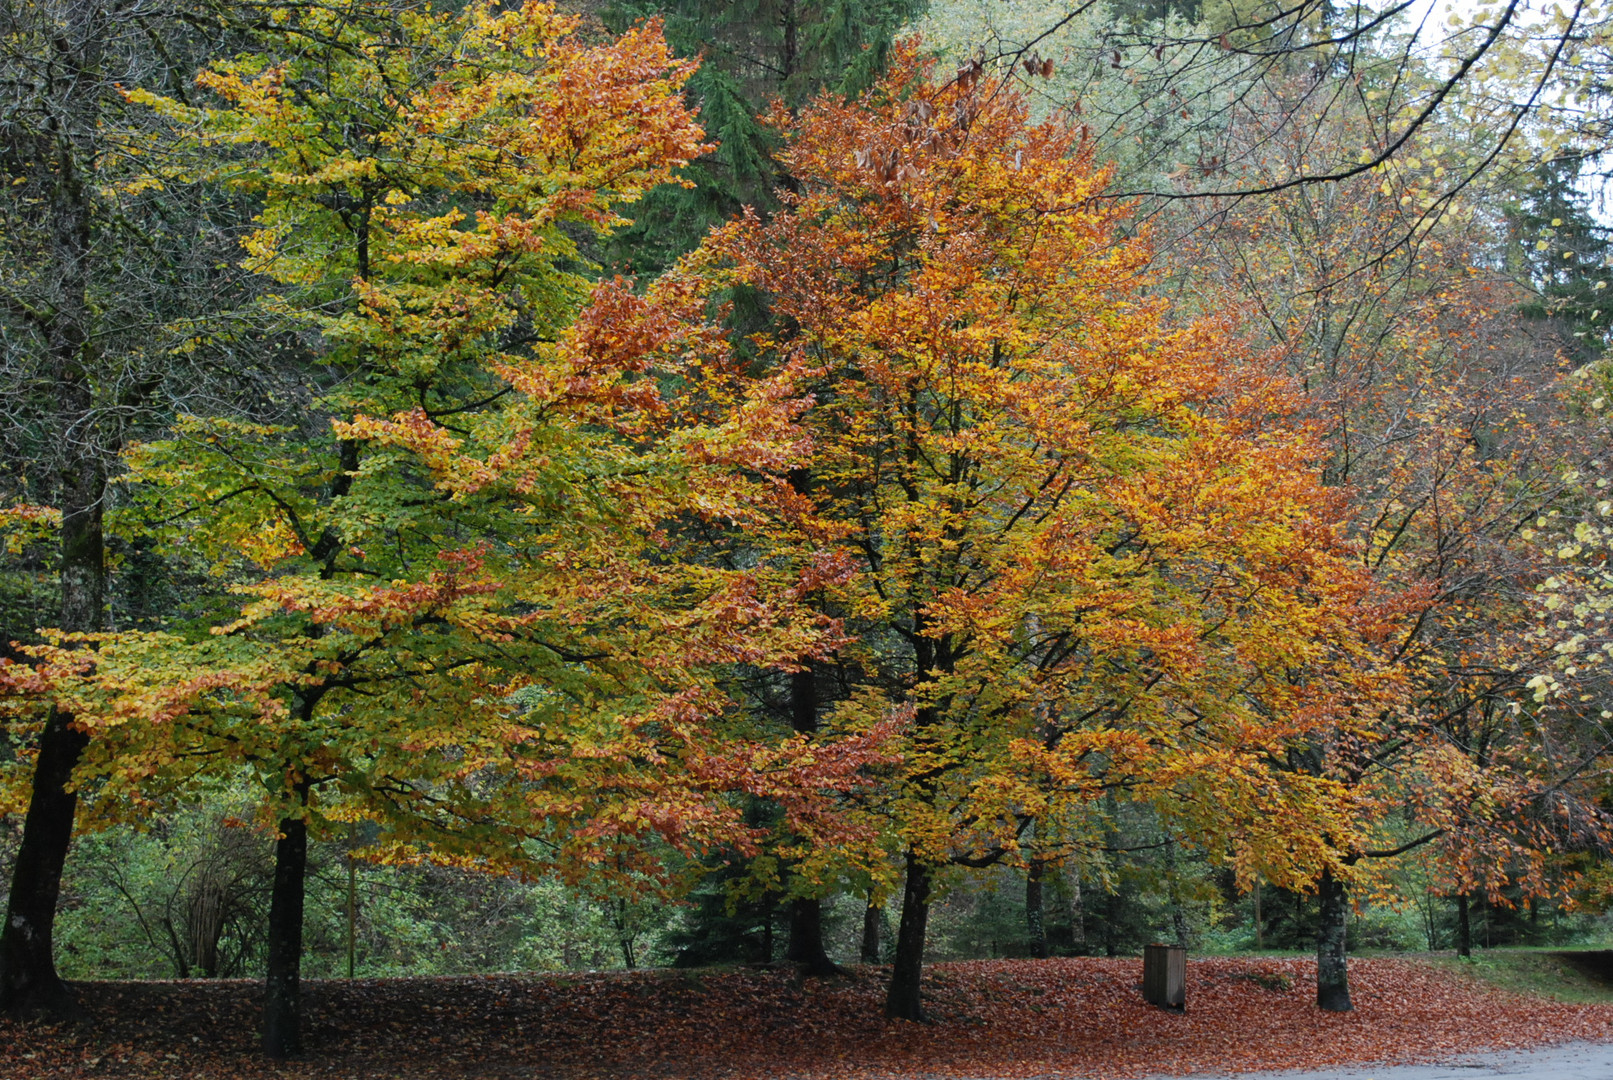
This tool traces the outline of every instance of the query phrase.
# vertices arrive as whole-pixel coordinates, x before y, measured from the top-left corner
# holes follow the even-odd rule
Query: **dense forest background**
[[[1608,655],[1610,230],[1603,205],[1613,39],[1598,11],[1492,6],[1453,16],[1329,3],[774,0],[538,5],[0,0],[0,262],[0,637],[0,856],[9,910],[45,930],[0,941],[0,1001],[62,1008],[57,979],[268,977],[289,993],[276,1053],[295,1052],[295,978],[744,964],[894,964],[890,1014],[918,1019],[922,959],[1131,954],[1158,940],[1205,952],[1315,949],[1346,1009],[1345,953],[1605,941],[1609,927]]]

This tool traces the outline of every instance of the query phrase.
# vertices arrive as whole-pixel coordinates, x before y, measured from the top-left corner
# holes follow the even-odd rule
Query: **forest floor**
[[[941,963],[926,969],[930,1025],[885,1021],[880,1015],[886,971],[851,967],[843,978],[803,981],[787,970],[747,969],[304,982],[307,1057],[278,1067],[258,1060],[255,1047],[260,984],[243,981],[90,982],[77,984],[88,1022],[78,1027],[0,1025],[0,1080],[55,1080],[68,1077],[171,1078],[393,1078],[731,1080],[750,1078],[1134,1077],[1440,1060],[1480,1049],[1516,1049],[1564,1042],[1613,1040],[1613,1004],[1569,1003],[1500,988],[1474,974],[1411,959],[1360,959],[1350,962],[1355,1012],[1329,1015],[1314,1009],[1314,963],[1296,958],[1209,958],[1190,961],[1186,1014],[1155,1010],[1140,999],[1141,960],[1083,958]]]

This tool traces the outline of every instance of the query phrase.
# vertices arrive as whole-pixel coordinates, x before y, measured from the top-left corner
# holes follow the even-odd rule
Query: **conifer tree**
[[[1523,312],[1529,318],[1548,321],[1559,327],[1560,346],[1581,362],[1602,356],[1613,321],[1613,298],[1607,290],[1613,273],[1613,240],[1607,227],[1598,223],[1589,211],[1587,194],[1581,189],[1584,158],[1562,157],[1538,166],[1517,204],[1507,210],[1512,264],[1537,297],[1524,305]]]
[[[659,270],[696,245],[707,231],[749,206],[764,213],[776,206],[774,190],[791,182],[775,158],[780,145],[775,132],[758,118],[776,100],[796,109],[823,89],[843,96],[862,92],[884,69],[894,35],[924,9],[924,0],[751,0],[742,4],[721,0],[617,0],[605,8],[606,24],[619,33],[640,19],[663,18],[668,41],[678,55],[701,58],[701,65],[687,88],[716,147],[684,173],[693,186],[650,192],[635,224],[623,230],[608,249],[608,259],[629,273],[646,274]]]

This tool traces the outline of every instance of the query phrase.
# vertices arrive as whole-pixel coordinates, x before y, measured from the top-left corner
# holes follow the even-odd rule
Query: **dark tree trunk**
[[[1318,890],[1320,914],[1317,941],[1317,1006],[1324,1011],[1343,1012],[1352,1010],[1348,981],[1346,943],[1348,907],[1345,885],[1329,871],[1324,871],[1320,879]]]
[[[1181,899],[1181,888],[1177,869],[1176,848],[1176,838],[1167,836],[1164,846],[1164,858],[1167,874],[1169,907],[1172,924],[1172,930],[1176,945],[1184,949],[1188,947],[1188,930],[1185,909]]]
[[[1258,874],[1255,879],[1253,888],[1254,896],[1254,925],[1256,946],[1257,950],[1264,948],[1264,927],[1262,907],[1261,880]]]
[[[66,789],[72,770],[89,739],[71,726],[67,715],[53,711],[41,737],[31,797],[15,864],[3,932],[0,936],[0,1010],[13,1014],[43,1013],[64,1019],[76,1016],[76,1005],[69,987],[58,977],[53,960],[53,928],[62,872],[71,839],[77,795]]]
[[[1039,959],[1048,957],[1049,953],[1044,914],[1044,894],[1043,881],[1045,864],[1040,860],[1032,860],[1027,872],[1025,899],[1028,948],[1031,956]]]
[[[1109,958],[1118,957],[1117,922],[1117,907],[1122,901],[1116,892],[1106,891],[1102,906],[1102,917],[1100,921],[1105,956]]]
[[[922,966],[931,891],[932,869],[909,852],[906,861],[906,875],[896,949],[885,1011],[886,1017],[921,1022],[925,1020],[921,998]]]
[[[1472,952],[1472,935],[1468,894],[1464,892],[1457,896],[1457,949],[1459,956],[1470,959]]]
[[[822,921],[822,903],[817,897],[798,897],[791,901],[789,908],[790,936],[786,959],[800,966],[805,975],[826,976],[837,974],[840,969],[828,958],[824,944]]]
[[[822,903],[819,897],[796,897],[789,904],[789,940],[785,958],[799,966],[806,975],[825,976],[836,974],[840,971],[828,956],[824,944],[822,925]],[[817,732],[819,704],[815,672],[810,664],[791,676],[791,710],[792,728],[796,733],[810,736]],[[806,490],[805,481],[799,481],[795,486],[802,491]]]
[[[287,818],[280,823],[268,926],[268,954],[263,1042],[264,1053],[271,1059],[281,1060],[301,1054],[300,966],[307,853],[307,824],[301,818]]]
[[[860,953],[860,961],[865,964],[879,964],[881,960],[882,942],[883,907],[870,895],[864,914]]]

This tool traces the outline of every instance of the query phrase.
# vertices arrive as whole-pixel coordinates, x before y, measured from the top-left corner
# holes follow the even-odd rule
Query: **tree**
[[[1572,159],[1560,159],[1540,165],[1516,206],[1509,209],[1511,258],[1524,282],[1535,290],[1539,296],[1525,305],[1526,316],[1547,320],[1561,327],[1560,347],[1578,361],[1593,360],[1603,353],[1608,332],[1607,312],[1603,309],[1608,259],[1613,253],[1606,230],[1589,213],[1587,195],[1578,189],[1585,162]]]
[[[0,368],[9,386],[0,441],[4,494],[23,518],[51,524],[50,534],[7,552],[49,572],[54,583],[10,610],[4,648],[10,660],[14,640],[35,641],[39,623],[85,634],[106,628],[111,594],[106,523],[118,450],[154,420],[158,402],[188,401],[218,389],[220,369],[233,369],[233,386],[252,383],[222,347],[200,340],[215,323],[210,306],[239,292],[239,276],[218,269],[232,208],[195,184],[154,185],[150,163],[132,148],[150,135],[149,116],[128,106],[118,91],[118,80],[143,79],[163,86],[224,30],[211,5],[106,4],[93,0],[14,1],[0,5],[0,92],[6,99],[0,144],[0,343]],[[0,1011],[69,1014],[74,1002],[53,967],[52,944],[56,898],[79,799],[69,779],[86,746],[87,732],[76,716],[58,709],[34,729],[9,732],[31,772],[28,807],[0,939]]]
[[[1539,572],[1539,560],[1516,535],[1520,523],[1563,496],[1562,471],[1594,443],[1561,412],[1561,365],[1517,317],[1526,295],[1498,267],[1505,242],[1479,196],[1439,208],[1438,184],[1474,152],[1471,133],[1429,129],[1406,145],[1412,155],[1397,166],[1324,188],[1294,187],[1258,201],[1208,201],[1220,222],[1174,258],[1181,294],[1219,297],[1258,313],[1251,324],[1302,385],[1328,449],[1327,478],[1347,499],[1364,560],[1411,604],[1403,635],[1383,659],[1403,672],[1409,695],[1404,707],[1382,714],[1370,738],[1293,748],[1291,766],[1331,773],[1376,808],[1377,836],[1361,850],[1339,850],[1340,870],[1326,881],[1317,956],[1330,975],[1318,992],[1326,1007],[1348,1008],[1343,890],[1377,888],[1381,873],[1369,864],[1421,844],[1436,844],[1452,890],[1496,889],[1514,873],[1542,888],[1532,837],[1503,827],[1529,796],[1554,786],[1526,757],[1529,737],[1514,728],[1510,706],[1529,673],[1518,666],[1511,639],[1522,599],[1520,585]],[[1250,123],[1243,159],[1275,158],[1258,177],[1274,179],[1312,169],[1313,142],[1280,138],[1270,125]],[[1328,122],[1306,121],[1317,140],[1349,147],[1364,139],[1371,117],[1338,111]],[[1500,202],[1506,191],[1490,186],[1489,199]]]
[[[813,435],[810,475],[791,526],[764,537],[769,559],[803,562],[831,551],[855,570],[824,590],[845,619],[848,640],[831,658],[863,673],[828,719],[835,730],[859,730],[895,712],[909,716],[902,763],[886,779],[907,875],[887,1014],[918,1020],[922,952],[935,870],[949,863],[982,866],[1017,852],[1031,821],[1095,822],[1094,804],[1109,789],[1156,803],[1185,835],[1226,837],[1294,880],[1309,879],[1325,856],[1319,833],[1352,833],[1350,808],[1329,778],[1271,771],[1265,762],[1277,730],[1310,732],[1354,680],[1376,618],[1364,577],[1339,544],[1335,503],[1321,487],[1311,434],[1286,419],[1296,400],[1257,357],[1242,352],[1225,318],[1169,327],[1164,306],[1139,295],[1147,243],[1119,236],[1124,214],[1099,198],[1108,179],[1077,132],[1060,123],[1029,124],[1021,97],[974,66],[938,85],[909,48],[886,80],[852,104],[820,97],[795,124],[775,113],[790,140],[781,158],[800,186],[768,222],[749,216],[718,232],[669,278],[711,297],[739,287],[760,293],[776,321],[742,343],[763,371],[798,369],[816,404],[802,419]]]
[[[685,171],[688,186],[667,186],[648,194],[640,220],[623,230],[607,245],[607,257],[638,273],[660,270],[695,246],[709,230],[750,207],[764,216],[776,208],[775,190],[793,184],[777,157],[778,135],[759,115],[775,102],[795,110],[821,91],[846,96],[864,91],[884,69],[894,35],[924,7],[914,0],[885,0],[853,4],[838,0],[775,0],[739,5],[702,0],[673,0],[663,3],[626,0],[604,7],[606,25],[621,29],[646,16],[664,19],[669,42],[678,54],[702,57],[701,67],[690,80],[688,90],[717,146]],[[824,975],[837,970],[824,951],[820,888],[786,872],[790,880],[788,957],[809,973]],[[834,696],[833,680],[810,664],[791,678],[782,711],[797,734],[812,736]],[[765,311],[751,310],[741,295],[742,316],[760,323],[767,319]]]
[[[651,192],[637,222],[623,230],[610,245],[611,256],[635,273],[657,272],[694,247],[706,232],[750,206],[765,214],[775,206],[774,189],[789,182],[776,158],[777,136],[759,117],[776,100],[796,109],[822,90],[844,95],[861,92],[883,72],[893,37],[923,6],[919,0],[880,0],[853,4],[844,0],[765,0],[744,4],[705,0],[616,0],[604,7],[605,24],[620,33],[641,19],[660,18],[675,53],[701,59],[700,69],[690,78],[688,91],[716,145],[685,173],[690,184]]]
[[[766,514],[800,437],[783,381],[743,386],[738,411],[709,423],[697,399],[735,377],[690,367],[676,350],[652,369],[622,329],[643,306],[620,282],[591,288],[576,270],[576,231],[606,234],[624,222],[618,211],[703,149],[702,132],[676,93],[694,65],[674,60],[653,25],[595,47],[575,40],[575,21],[538,2],[505,12],[484,3],[457,12],[343,2],[277,12],[262,33],[263,50],[214,63],[199,78],[213,106],[135,94],[193,138],[193,167],[262,199],[247,264],[279,284],[263,306],[317,375],[300,425],[267,425],[228,415],[180,417],[172,438],[142,445],[130,458],[142,516],[169,549],[209,562],[238,596],[219,621],[175,632],[98,636],[93,667],[68,638],[34,651],[39,670],[12,681],[25,703],[67,703],[105,738],[86,768],[110,814],[183,786],[197,770],[245,770],[279,835],[269,921],[265,1051],[277,1058],[298,1052],[301,912],[308,836],[364,819],[381,827],[371,858],[448,858],[495,868],[614,874],[623,885],[655,871],[649,835],[691,855],[709,844],[750,842],[732,793],[775,800],[802,836],[834,827],[816,794],[852,786],[869,743],[760,745],[733,724],[718,674],[726,664],[789,665],[815,652],[826,621],[789,600],[816,581],[758,566],[736,573],[681,558],[677,528],[684,519],[747,522]],[[680,383],[694,387],[684,400],[661,392]]]
[[[1580,3],[1536,21],[1522,18],[1523,4],[1510,2],[1450,16],[1429,8],[1415,26],[1407,23],[1414,4],[1341,7],[1319,0],[1288,4],[1241,0],[1192,5],[1017,2],[987,6],[971,0],[937,4],[942,25],[976,25],[976,37],[964,51],[1007,68],[1052,57],[1082,91],[1059,102],[1080,115],[1084,101],[1097,105],[1089,122],[1106,146],[1135,141],[1146,169],[1128,174],[1115,194],[1168,203],[1211,198],[1259,198],[1287,190],[1352,180],[1395,162],[1416,160],[1409,144],[1438,127],[1471,132],[1478,150],[1441,175],[1435,186],[1437,206],[1455,199],[1494,166],[1555,158],[1567,146],[1605,146],[1605,95],[1598,81],[1607,35],[1596,8]],[[1243,119],[1256,118],[1309,144],[1340,116],[1366,113],[1373,136],[1362,145],[1326,144],[1295,170],[1274,175],[1234,136]],[[1263,88],[1273,83],[1294,85],[1287,112],[1269,113]]]

